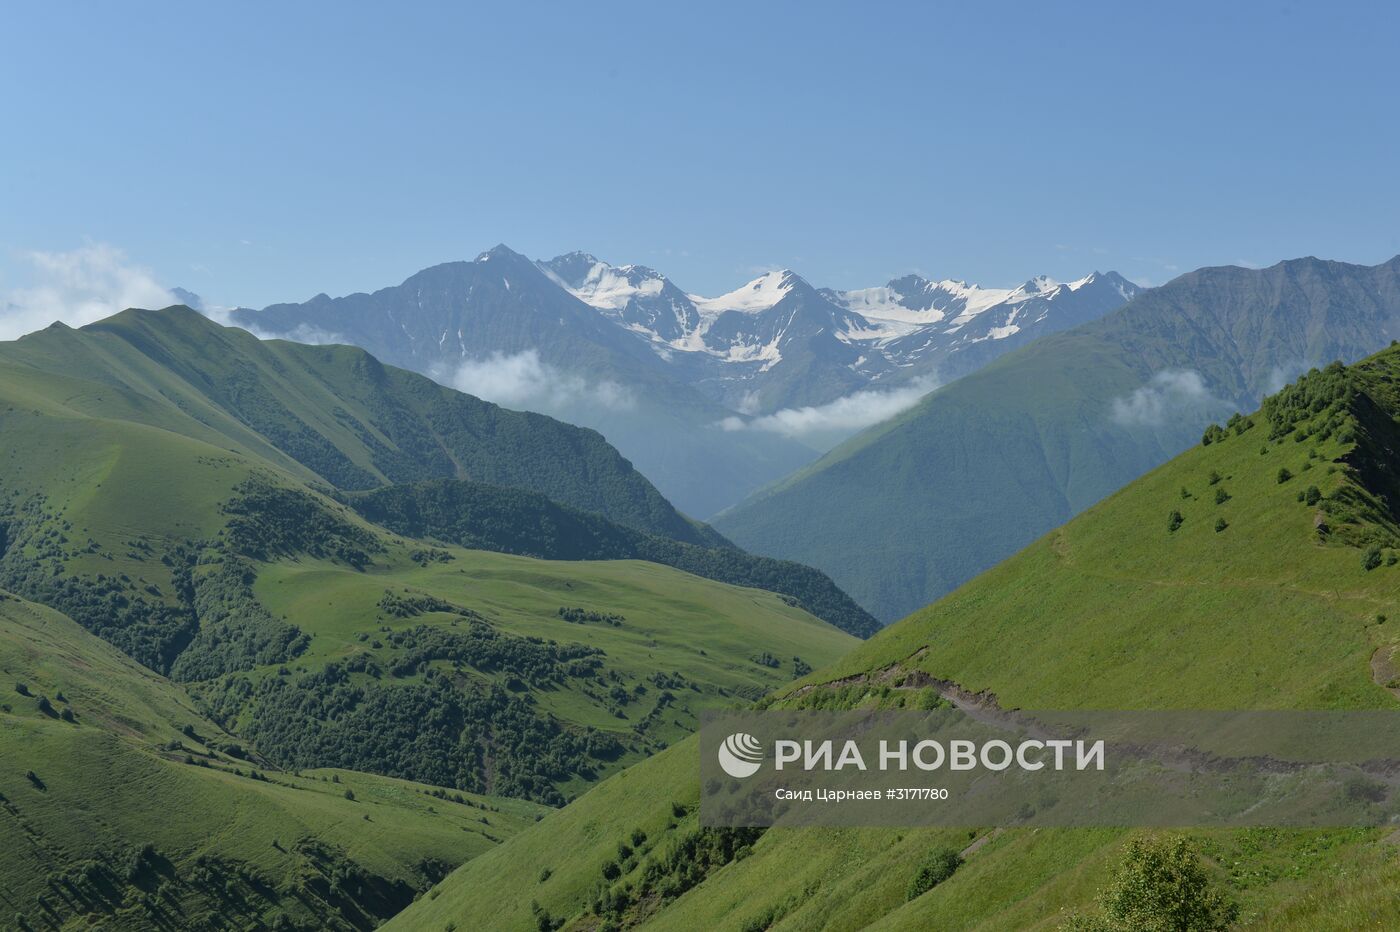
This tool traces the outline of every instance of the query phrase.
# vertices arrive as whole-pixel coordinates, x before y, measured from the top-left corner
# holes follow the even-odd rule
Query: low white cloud
[[[215,308],[207,311],[206,315],[216,322],[226,326],[238,327],[246,330],[262,340],[284,340],[299,343],[317,345],[352,344],[350,339],[338,333],[308,324],[300,324],[291,330],[278,332],[263,329],[255,325],[234,321],[231,316],[232,308]]]
[[[438,380],[468,394],[511,408],[553,412],[592,408],[627,410],[635,407],[636,401],[630,389],[611,381],[590,381],[576,374],[565,372],[542,361],[534,349],[515,354],[494,353],[487,357],[462,363],[448,376]]]
[[[338,344],[352,344],[351,340],[341,334],[308,324],[301,324],[288,332],[277,334],[266,334],[253,330],[254,334],[263,339],[282,339],[302,343],[319,345]]]
[[[1276,393],[1310,369],[1311,367],[1308,363],[1300,361],[1292,361],[1274,365],[1271,369],[1262,386],[1263,394],[1267,395]]]
[[[14,289],[0,298],[0,339],[8,340],[46,327],[57,321],[76,327],[95,322],[127,308],[160,308],[179,303],[177,298],[158,282],[149,270],[131,263],[122,251],[108,244],[92,243],[68,252],[48,252],[34,251],[20,254],[33,279],[28,286]]]
[[[1229,403],[1212,395],[1198,371],[1184,369],[1169,369],[1156,372],[1145,385],[1112,402],[1110,416],[1113,421],[1124,426],[1153,427],[1180,421],[1183,415],[1200,413],[1228,407]]]
[[[822,405],[782,409],[772,414],[748,418],[733,416],[723,419],[719,424],[726,431],[755,430],[771,432],[798,439],[853,432],[888,419],[910,408],[929,392],[938,387],[936,381],[930,378],[920,378],[903,387],[884,391],[862,390]]]
[[[261,340],[281,340],[314,345],[353,345],[353,341],[339,333],[310,324],[302,323],[289,330],[277,331],[266,329],[255,324],[235,319],[234,314],[240,308],[229,306],[214,306],[202,303],[197,309],[205,316],[222,326],[235,327],[245,330]]]

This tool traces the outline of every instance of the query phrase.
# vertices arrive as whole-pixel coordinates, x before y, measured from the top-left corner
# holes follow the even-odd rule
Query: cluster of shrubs
[[[200,572],[189,574],[186,590],[191,600],[193,613],[198,620],[198,631],[171,665],[170,677],[185,682],[210,679],[228,673],[288,662],[302,654],[310,644],[310,637],[294,625],[271,614],[257,599],[252,588],[256,576],[252,564],[238,557],[227,556],[217,565],[200,567]]]
[[[383,552],[384,548],[370,531],[347,520],[309,492],[275,485],[265,479],[252,478],[235,487],[236,496],[223,504],[223,512],[229,517],[223,535],[233,552],[260,560],[301,555],[337,560],[362,570],[370,561],[370,555]]]
[[[429,613],[441,613],[454,614],[464,617],[481,618],[477,613],[432,595],[411,593],[406,590],[401,594],[386,589],[377,606],[381,613],[396,618],[407,618]]]
[[[950,878],[963,863],[963,859],[959,853],[952,849],[941,849],[929,854],[919,866],[911,880],[906,892],[906,900],[912,900]]]
[[[606,624],[619,628],[625,621],[625,617],[619,614],[606,613],[584,609],[579,607],[559,607],[557,615],[568,622],[581,624],[585,623]]]
[[[647,835],[639,830],[618,845],[618,858],[605,862],[601,869],[601,881],[595,891],[590,906],[592,913],[605,922],[623,924],[630,908],[645,901],[649,909],[662,907],[694,887],[719,868],[747,856],[765,830],[756,828],[696,828],[684,834],[662,856],[651,855],[645,846]],[[672,805],[678,819],[687,811],[678,804]]]
[[[437,548],[429,548],[425,549],[415,549],[410,554],[410,559],[421,567],[425,567],[433,563],[444,563],[451,562],[454,558],[450,552]]]
[[[393,677],[412,676],[435,661],[447,661],[456,664],[467,664],[483,672],[502,672],[539,688],[562,682],[568,677],[591,677],[602,667],[604,652],[596,647],[575,644],[565,645],[533,637],[519,637],[502,634],[485,622],[471,621],[464,630],[438,626],[420,625],[386,635],[387,646],[405,652],[390,663],[388,670]]]
[[[1349,409],[1357,394],[1356,384],[1341,362],[1333,362],[1323,369],[1313,369],[1285,388],[1264,400],[1260,412],[1270,427],[1268,440],[1280,440],[1292,434],[1299,443],[1313,435],[1324,441],[1336,433],[1343,442],[1349,442],[1351,431]]]
[[[256,686],[239,674],[205,686],[199,697],[208,714],[218,722],[244,721],[243,735],[257,746],[262,755],[286,769],[329,767],[366,771],[466,791],[521,797],[559,806],[566,800],[554,785],[577,778],[593,779],[600,762],[613,760],[625,750],[614,736],[591,729],[573,729],[535,708],[528,694],[518,695],[496,685],[470,681],[460,686],[439,675],[426,676],[422,683],[386,685],[353,681],[344,664],[335,663],[300,677],[264,677]]]

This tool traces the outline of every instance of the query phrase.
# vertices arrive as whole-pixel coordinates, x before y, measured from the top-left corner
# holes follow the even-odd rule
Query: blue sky
[[[0,295],[33,294],[74,249],[95,249],[165,285],[183,285],[221,303],[255,305],[387,286],[434,262],[470,257],[501,240],[534,257],[582,248],[611,261],[652,264],[691,292],[725,292],[765,267],[793,266],[819,285],[864,287],[912,270],[1003,286],[1043,272],[1063,279],[1110,268],[1153,285],[1201,264],[1264,264],[1307,253],[1373,264],[1400,251],[1400,125],[1393,41],[1400,21],[1393,7],[1334,4],[785,4],[117,4],[50,1],[7,5],[0,58]]]

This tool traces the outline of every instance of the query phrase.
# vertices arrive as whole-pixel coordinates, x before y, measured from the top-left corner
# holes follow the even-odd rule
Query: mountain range
[[[717,528],[748,549],[820,567],[882,621],[896,620],[957,587],[1085,508],[1189,446],[1212,420],[1255,407],[1262,396],[1310,367],[1365,356],[1400,336],[1400,257],[1373,268],[1305,257],[1261,269],[1214,267],[1191,272],[1141,294],[1115,312],[1063,332],[1047,335],[926,396],[913,408],[848,440],[805,469],[715,519]]]
[[[1022,342],[1102,316],[1130,299],[1139,289],[1112,272],[1063,284],[1041,277],[1009,290],[907,276],[880,288],[846,292],[815,288],[794,271],[773,271],[723,296],[707,298],[685,292],[662,274],[640,265],[614,266],[577,251],[538,263],[499,245],[473,260],[434,266],[380,291],[230,312],[230,321],[263,334],[314,342],[345,342],[364,347],[380,358],[511,407],[537,410],[598,429],[685,512],[704,519],[801,467],[840,439],[908,405],[936,384],[969,372]]]
[[[1143,838],[1120,830],[712,830],[698,826],[694,730],[705,711],[752,704],[787,709],[928,708],[968,701],[1017,708],[1391,708],[1400,688],[1400,641],[1392,630],[1400,567],[1400,349],[1341,365],[1400,332],[1400,258],[1373,268],[1303,258],[1265,269],[1204,268],[979,366],[709,525],[685,515],[597,431],[480,400],[351,346],[263,340],[185,307],[129,311],[76,330],[59,324],[0,347],[0,675],[12,682],[0,707],[0,819],[20,842],[0,852],[0,897],[18,929],[98,924],[146,930],[227,923],[274,928],[679,928],[1110,928],[1101,891]],[[1031,283],[998,297],[948,283],[898,284],[898,294],[823,292],[784,272],[717,300],[655,289],[656,302],[575,297],[568,272],[498,252],[445,271],[494,294],[542,289],[515,307],[519,342],[599,328],[574,349],[748,421],[781,414],[742,413],[705,394],[718,383],[674,379],[663,330],[674,317],[673,341],[721,341],[681,357],[694,367],[750,366],[720,358],[722,345],[775,347],[770,373],[832,332],[783,342],[810,313],[854,327],[856,308],[898,304],[859,320],[917,324],[941,367],[1020,336],[1019,322],[1050,324],[1113,282]],[[1191,832],[1183,850],[1243,919],[1292,930],[1394,925],[1396,866],[1385,831]],[[884,629],[830,578],[841,577],[887,618],[913,603],[914,613]],[[533,309],[544,294],[580,324],[552,324]],[[781,557],[785,548],[814,555],[832,574]]]
[[[791,269],[771,272],[715,299],[684,293],[656,271],[636,265],[614,267],[585,253],[573,253],[539,264],[573,294],[647,340],[669,361],[693,374],[687,377],[712,397],[737,410],[760,416],[791,408],[829,404],[855,391],[890,388],[919,378],[948,381],[1037,336],[1102,316],[1129,300],[1141,289],[1114,273],[1096,273],[1066,284],[1041,276],[1012,289],[990,289],[951,280],[933,282],[912,274],[881,287],[850,291],[815,288]]]

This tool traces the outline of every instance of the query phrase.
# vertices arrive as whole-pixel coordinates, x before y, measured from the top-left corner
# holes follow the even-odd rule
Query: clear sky
[[[76,249],[95,250],[220,303],[253,305],[385,287],[434,262],[471,257],[500,241],[537,258],[582,248],[610,261],[651,264],[691,292],[726,292],[765,267],[792,266],[818,285],[864,287],[910,271],[1004,286],[1043,272],[1063,279],[1110,268],[1152,285],[1201,264],[1262,264],[1309,254],[1374,264],[1400,251],[1400,107],[1396,5],[1241,3],[504,3],[43,3],[7,3],[0,38],[0,297],[38,285]]]

